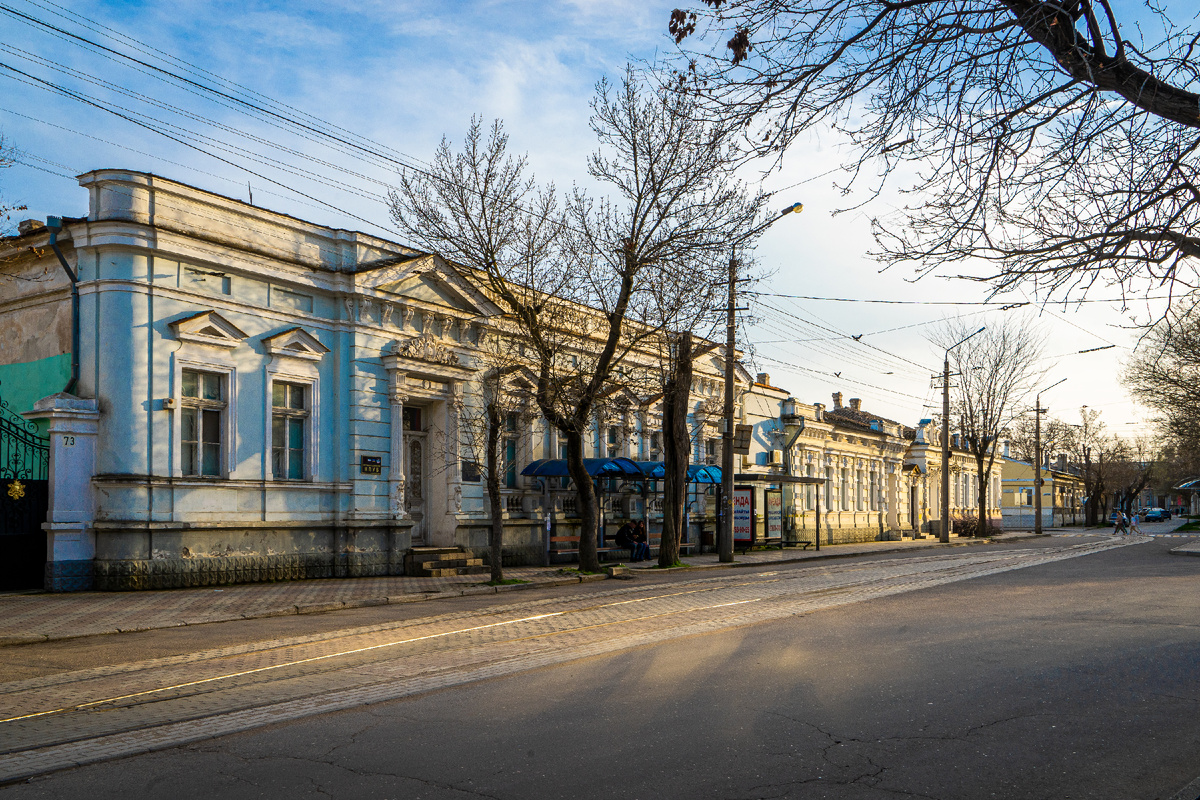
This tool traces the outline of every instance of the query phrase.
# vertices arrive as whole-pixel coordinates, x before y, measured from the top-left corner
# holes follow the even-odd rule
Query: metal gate
[[[16,414],[0,396],[0,590],[43,588],[46,553],[46,536],[41,527],[46,518],[49,488],[49,439],[39,435],[36,424]]]

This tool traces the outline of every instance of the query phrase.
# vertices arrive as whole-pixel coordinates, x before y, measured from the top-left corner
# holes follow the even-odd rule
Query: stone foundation
[[[365,577],[404,574],[404,553],[316,553],[284,555],[208,557],[110,561],[98,560],[93,562],[94,578],[93,589],[105,591],[151,590],[337,577]]]
[[[348,526],[193,526],[104,523],[95,529],[96,559],[85,561],[53,561],[46,563],[45,589],[58,592],[93,589],[103,591],[151,590],[321,578],[369,577],[404,574],[404,557],[412,549],[409,523]]]

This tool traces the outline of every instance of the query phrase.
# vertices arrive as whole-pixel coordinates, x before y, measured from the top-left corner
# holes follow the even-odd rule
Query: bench
[[[688,549],[695,549],[699,547],[699,544],[695,542],[680,542],[678,546],[681,552]],[[661,546],[661,536],[651,538],[649,542],[652,550],[653,549]]]
[[[781,538],[768,538],[770,539],[748,540],[736,540],[734,549],[739,550],[744,554],[755,547],[766,547],[768,548],[778,546],[782,552],[785,547],[794,546],[798,546],[806,550],[815,543],[810,540],[789,540]]]
[[[550,543],[548,551],[548,555],[570,555],[579,553],[579,549],[578,544],[581,537],[577,536],[552,536],[548,538]],[[628,547],[604,546],[597,546],[597,553],[609,552],[628,551]],[[556,548],[553,544],[563,542],[575,544],[574,548]]]

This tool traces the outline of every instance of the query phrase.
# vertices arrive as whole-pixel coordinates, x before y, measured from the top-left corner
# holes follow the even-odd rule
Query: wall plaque
[[[377,456],[368,456],[364,455],[360,457],[360,473],[365,474],[377,475],[382,473],[381,464],[381,457]]]

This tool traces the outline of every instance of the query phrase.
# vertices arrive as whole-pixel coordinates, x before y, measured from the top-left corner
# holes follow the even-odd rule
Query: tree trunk
[[[660,542],[659,565],[667,568],[679,562],[679,543],[682,536],[685,517],[687,489],[687,474],[691,440],[687,424],[687,416],[692,378],[692,336],[686,332],[679,336],[677,343],[678,348],[671,366],[671,373],[665,388],[663,400],[663,432],[665,463],[665,477],[663,511],[663,527]]]
[[[597,550],[597,537],[599,513],[596,491],[591,476],[587,474],[583,454],[583,434],[574,430],[562,431],[567,440],[567,466],[570,477],[575,484],[580,521],[579,562],[579,569],[584,572],[598,572],[600,568]]]
[[[988,476],[985,472],[981,463],[977,463],[978,499],[978,524],[976,530],[976,537],[983,538],[989,535],[989,530],[987,513],[988,481]]]
[[[502,552],[504,523],[500,489],[501,473],[503,466],[500,449],[502,422],[500,410],[495,402],[489,402],[487,406],[487,432],[486,477],[489,500],[489,508],[491,523],[489,533],[489,557],[492,583],[503,582]]]

